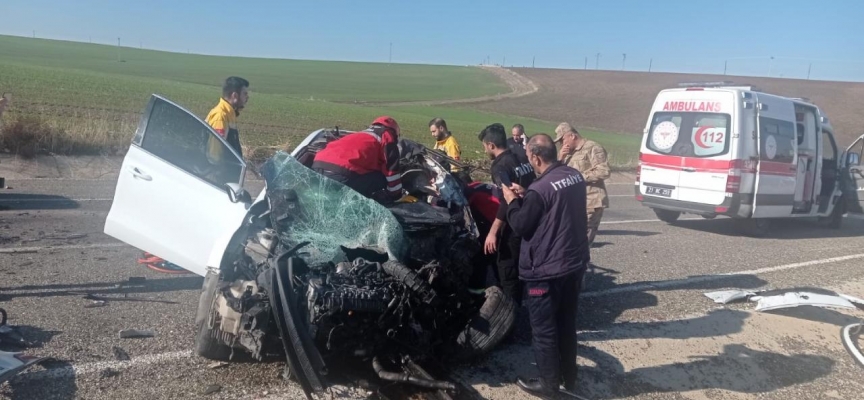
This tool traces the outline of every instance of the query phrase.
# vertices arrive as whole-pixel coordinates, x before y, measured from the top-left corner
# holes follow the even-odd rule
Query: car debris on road
[[[18,352],[6,352],[0,351],[0,383],[3,383],[24,370],[33,365],[47,360],[47,357],[37,357]]]
[[[803,291],[793,291],[772,295],[760,295],[760,293],[767,293],[767,290],[752,291],[740,289],[727,290],[703,293],[704,295],[718,304],[728,304],[737,301],[746,300],[758,303],[754,311],[765,311],[802,306],[809,306],[827,308],[834,308],[855,309],[857,305],[864,307],[864,299],[842,294],[822,294]]]
[[[156,333],[155,331],[151,330],[126,329],[118,332],[121,339],[132,338],[150,338],[155,337]]]

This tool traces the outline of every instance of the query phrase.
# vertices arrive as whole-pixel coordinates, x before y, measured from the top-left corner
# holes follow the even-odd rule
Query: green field
[[[361,106],[340,101],[393,101],[475,97],[505,91],[495,77],[480,68],[254,59],[200,56],[121,48],[121,55],[126,62],[116,62],[116,47],[0,36],[0,91],[13,93],[13,102],[5,118],[7,122],[25,117],[36,117],[64,134],[65,140],[53,139],[42,145],[55,153],[74,153],[121,150],[127,147],[148,98],[153,93],[163,95],[203,117],[220,96],[219,82],[229,73],[248,77],[252,84],[250,101],[238,121],[244,146],[293,146],[308,133],[322,127],[363,128],[378,115],[387,114],[397,119],[407,137],[427,143],[433,141],[428,134],[428,120],[438,116],[445,118],[462,146],[465,158],[481,158],[481,148],[476,135],[486,125],[496,121],[508,126],[518,122],[524,124],[529,133],[553,131],[555,123],[516,116],[475,111],[457,107],[399,106]],[[609,151],[614,165],[633,164],[639,140],[631,136],[585,131],[587,136],[602,141]]]

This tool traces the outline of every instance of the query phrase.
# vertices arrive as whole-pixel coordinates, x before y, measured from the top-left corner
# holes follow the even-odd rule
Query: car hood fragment
[[[854,309],[855,307],[851,302],[837,295],[830,295],[802,292],[788,292],[780,295],[772,296],[758,296],[751,299],[758,302],[755,311],[765,311],[802,306],[810,306],[828,308],[841,308]]]

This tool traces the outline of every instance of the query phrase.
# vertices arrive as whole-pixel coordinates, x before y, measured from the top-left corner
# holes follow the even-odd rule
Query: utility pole
[[[536,56],[532,56],[532,68],[536,67],[535,66],[535,62]]]
[[[598,53],[596,54],[595,65],[595,70],[599,70],[599,63],[600,53]]]
[[[36,38],[35,30],[33,30],[33,38]]]
[[[388,63],[392,63],[392,42],[390,42],[389,45],[389,52]]]
[[[121,59],[120,52],[120,39],[118,36],[117,47],[117,59],[119,63]]]
[[[770,57],[769,66],[769,72],[768,76],[771,77],[773,72],[773,64],[774,56],[772,56]]]
[[[811,62],[808,67],[807,80],[811,79],[810,78],[810,76],[812,68],[812,62]]]
[[[728,60],[725,60],[724,63],[724,71],[723,75],[725,76],[727,73]]]
[[[584,69],[587,70],[588,58],[589,57],[585,56],[585,60]]]
[[[502,67],[505,67],[506,65],[506,56],[503,56],[502,61]]]
[[[652,70],[653,63],[653,59],[652,57],[649,61],[649,67],[648,72],[650,73]]]
[[[622,66],[622,71],[626,70],[625,69],[626,57],[626,53],[623,53]]]

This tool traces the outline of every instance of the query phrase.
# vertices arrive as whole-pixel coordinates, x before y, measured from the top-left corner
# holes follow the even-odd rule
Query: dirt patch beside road
[[[384,103],[367,102],[362,104],[381,106],[405,106],[414,105],[433,106],[459,104],[477,103],[519,98],[536,93],[539,89],[537,85],[531,80],[523,76],[512,70],[494,66],[481,66],[481,68],[495,75],[504,82],[511,88],[511,92],[500,94],[473,98],[449,100],[423,101],[394,102]]]

